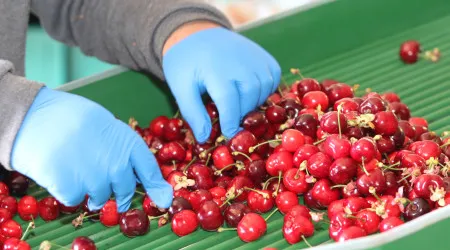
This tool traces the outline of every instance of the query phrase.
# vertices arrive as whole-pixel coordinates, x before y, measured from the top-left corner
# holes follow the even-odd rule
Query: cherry
[[[183,139],[183,135],[182,131],[184,124],[183,120],[182,120],[178,118],[171,118],[165,126],[164,125],[163,132],[163,136],[165,140],[170,141],[174,141],[181,140]]]
[[[300,146],[304,145],[305,139],[303,133],[297,130],[293,129],[286,129],[282,134],[282,147],[288,151],[291,152],[295,152]]]
[[[357,164],[352,158],[346,157],[344,158],[340,158],[335,160],[331,165],[329,169],[329,179],[335,184],[346,184],[350,181],[356,176],[357,170]]]
[[[321,84],[322,90],[326,90],[331,87],[331,86],[339,83],[340,82],[333,79],[325,79],[323,80],[322,80]]]
[[[266,101],[267,104],[272,105],[279,103],[281,101],[281,97],[279,93],[274,93],[268,97]]]
[[[79,210],[80,206],[81,205],[73,206],[66,206],[58,201],[59,209],[61,213],[66,214],[73,214],[77,212]]]
[[[285,122],[288,119],[287,114],[285,109],[277,105],[272,105],[267,108],[265,112],[265,115],[268,121],[273,124],[281,124]]]
[[[255,136],[250,132],[246,130],[242,130],[236,134],[229,142],[229,146],[230,152],[234,152],[236,151],[245,154],[250,154],[249,149],[257,144],[257,140]],[[244,161],[246,159],[245,156],[241,155],[242,154],[238,154],[234,156],[236,160]]]
[[[393,135],[396,133],[398,125],[397,117],[395,116],[393,112],[389,111],[381,111],[375,114],[375,118],[373,122],[375,126],[375,131],[377,134],[386,135]]]
[[[340,126],[342,134],[343,132],[344,134],[347,128],[347,123],[345,115],[336,111],[332,111],[323,115],[320,121],[320,126],[324,132],[331,134],[336,134],[340,133],[339,126]]]
[[[352,146],[350,152],[351,157],[355,160],[359,162],[368,162],[374,158],[375,158],[377,149],[376,150],[376,145],[371,138],[365,137],[364,137],[355,142]]]
[[[404,224],[404,223],[400,218],[396,217],[387,217],[380,222],[379,226],[379,230],[381,233],[389,230],[397,226]]]
[[[3,182],[0,182],[0,195],[10,196],[9,195],[9,189],[7,185]]]
[[[377,149],[381,152],[379,153],[390,153],[394,151],[395,151],[396,147],[393,140],[390,137],[386,136],[382,136],[380,139],[376,140]]]
[[[418,41],[413,40],[409,40],[404,42],[400,45],[399,55],[401,60],[406,64],[412,64],[418,61],[419,55],[421,51],[420,44]]]
[[[222,214],[219,206],[213,201],[204,201],[200,206],[200,207],[197,212],[197,218],[201,228],[207,231],[213,231],[217,229],[223,224],[224,220],[224,218]]]
[[[254,213],[249,213],[245,215],[244,215],[240,222],[238,223],[237,230],[238,235],[241,240],[245,242],[250,242],[254,241],[258,239],[263,235],[264,235],[267,229],[267,225],[265,220],[258,214]]]
[[[365,230],[360,227],[356,226],[351,226],[344,229],[342,229],[342,231],[337,238],[338,243],[339,242],[343,242],[349,240],[358,238],[366,236],[367,234],[365,231]]]
[[[153,203],[151,199],[148,195],[145,195],[143,200],[142,205],[143,210],[147,215],[148,216],[155,217],[160,215],[164,213],[164,211],[162,211],[155,206],[157,205]]]
[[[381,95],[382,99],[387,101],[391,103],[394,102],[399,102],[401,101],[399,96],[396,93],[392,92],[386,92]]]
[[[333,240],[338,241],[339,237],[343,230],[350,227],[354,225],[354,219],[350,218],[343,212],[339,212],[334,215],[335,216],[330,216],[331,224],[330,222],[329,231],[329,235]]]
[[[227,191],[227,196],[235,197],[234,198],[234,200],[239,202],[244,201],[247,199],[248,192],[245,188],[252,188],[255,186],[252,182],[248,177],[244,176],[237,176],[232,179],[232,180],[229,185]]]
[[[369,192],[370,187],[374,187],[377,194],[383,193],[386,189],[386,180],[384,176],[382,171],[378,168],[376,168],[366,174],[359,176],[356,183],[357,185],[358,190],[361,194],[366,196],[370,195],[370,190]]]
[[[259,138],[263,136],[266,133],[268,125],[268,121],[266,118],[265,114],[258,111],[252,111],[245,116],[242,123],[244,129],[251,132],[255,137]]]
[[[5,241],[2,249],[7,250],[31,250],[31,248],[29,244],[25,241],[21,240],[17,238],[10,238]]]
[[[312,91],[307,93],[303,96],[302,103],[306,108],[316,109],[320,104],[320,110],[323,111],[327,110],[327,109],[329,105],[329,99],[327,95],[324,92],[320,91]]]
[[[352,146],[350,141],[346,138],[343,137],[336,134],[331,134],[333,135],[328,136],[323,144],[326,154],[333,158],[333,159],[337,159],[349,156],[350,154],[350,150]]]
[[[278,181],[277,179],[273,179],[271,180],[270,180],[267,186],[267,190],[269,190],[274,194],[278,194],[285,191],[289,191],[288,190],[284,185],[283,182],[280,182],[280,185],[278,185]]]
[[[385,171],[384,174],[386,182],[386,190],[384,193],[388,195],[395,195],[398,189],[398,181],[395,173],[391,171]]]
[[[172,204],[169,208],[168,211],[169,219],[170,219],[177,213],[183,210],[192,210],[192,206],[187,199],[186,199],[182,197],[177,197],[172,200]]]
[[[16,214],[18,209],[18,205],[16,200],[15,198],[11,196],[6,196],[8,197],[0,197],[0,207],[8,210],[14,215]]]
[[[216,103],[209,102],[211,103],[206,104],[205,107],[209,116],[211,120],[218,119],[219,117],[219,113],[217,108],[215,104]]]
[[[215,180],[214,185],[215,186],[225,188],[227,188],[229,185],[230,182],[231,184],[232,178],[228,176],[220,176]],[[265,162],[264,164],[264,171],[265,169]]]
[[[308,160],[307,165],[307,170],[308,170],[310,174],[317,178],[324,178],[328,177],[330,165],[332,164],[332,162],[329,156],[321,152],[318,152],[310,157]]]
[[[352,137],[356,139],[360,139],[364,137],[365,133],[363,131],[360,127],[351,127],[349,128],[348,128],[346,133],[345,134],[348,138],[352,138]]]
[[[334,201],[339,199],[340,195],[340,194],[339,190],[331,188],[331,182],[327,179],[321,179],[315,183],[312,189],[312,198],[316,200],[319,204],[325,207],[329,205]]]
[[[298,82],[297,85],[297,89],[298,95],[299,97],[303,97],[305,93],[307,93],[313,91],[320,91],[321,89],[319,82],[317,80],[310,78],[304,78]]]
[[[416,125],[414,125],[415,137],[412,138],[418,139],[416,138],[420,138],[420,136],[424,133],[428,132],[428,128],[424,126]]]
[[[317,128],[319,124],[318,120],[312,115],[310,114],[301,114],[295,118],[294,128],[299,131],[303,133],[304,135],[309,136],[313,138],[316,136]]]
[[[212,154],[212,157],[214,164],[215,167],[220,170],[234,163],[234,160],[228,147],[222,145],[217,147]]]
[[[299,169],[293,168],[291,168],[284,173],[283,178],[283,183],[284,185],[288,190],[293,192],[297,194],[302,194],[308,191],[309,185],[306,181],[305,179],[306,177],[304,172],[303,171],[299,171]]]
[[[353,197],[358,197],[362,195],[360,193],[355,182],[351,181],[346,185],[345,186],[342,190],[342,195],[344,198]]]
[[[13,218],[13,214],[8,210],[4,208],[0,208],[0,224],[3,223],[3,222]]]
[[[97,248],[94,242],[94,241],[87,237],[83,236],[78,236],[80,237],[76,237],[72,243],[71,248],[73,250],[96,250]]]
[[[314,233],[314,226],[310,219],[306,217],[300,215],[296,215],[298,216],[290,217],[290,219],[284,221],[283,228],[283,235],[286,240],[289,244],[294,244],[300,242],[305,237],[309,237],[313,235]]]
[[[226,222],[229,227],[236,227],[243,217],[245,215],[249,213],[251,213],[251,209],[249,207],[242,203],[237,203],[235,202],[230,205],[225,209],[224,213],[224,217]]]
[[[421,198],[414,198],[407,206],[403,215],[406,221],[409,221],[421,216],[431,211],[429,204],[425,199]]]
[[[0,240],[1,242],[5,242],[8,238],[16,238],[20,239],[22,235],[22,228],[20,224],[14,220],[10,219],[11,220],[7,220],[1,224],[0,225]]]
[[[335,102],[333,109],[336,111],[337,111],[339,106],[341,106],[341,112],[344,114],[346,114],[352,111],[358,111],[359,109],[359,103],[354,100],[355,99],[349,98],[343,98]]]
[[[371,97],[369,98],[368,98],[360,104],[359,111],[361,114],[372,113],[370,114],[375,114],[381,111],[385,111],[386,109],[382,99],[375,97]]]
[[[41,217],[44,221],[51,221],[57,219],[60,213],[60,208],[58,203],[56,199],[52,197],[46,197],[39,201],[39,206],[38,204],[40,218]]]
[[[314,209],[320,210],[326,208],[321,204],[317,201],[317,200],[313,198],[313,191],[315,191],[311,188],[303,197],[305,205],[307,205],[309,208]]]
[[[432,193],[438,189],[444,188],[444,182],[441,176],[430,174],[423,174],[416,178],[413,184],[413,188],[416,195],[421,198],[428,199],[431,197]]]
[[[119,218],[120,216],[118,212],[117,207],[116,201],[112,200],[108,200],[102,208],[101,207],[100,214],[100,222],[104,225],[108,227],[111,227],[116,225],[119,224]]]
[[[265,213],[269,211],[273,208],[274,203],[274,199],[272,197],[272,193],[268,190],[253,190],[248,193],[247,202],[249,208],[254,212],[261,213]]]
[[[427,120],[421,117],[412,117],[408,120],[411,125],[416,126],[422,126],[428,128],[428,124]]]
[[[432,141],[438,144],[438,145],[442,145],[443,143],[440,137],[434,132],[425,132],[427,133],[423,133],[418,139],[418,140],[423,141]]]
[[[191,187],[194,189],[209,189],[213,187],[214,186],[213,175],[212,169],[202,164],[197,163],[192,165],[191,165],[187,172],[187,176],[189,179],[193,179],[195,182],[193,186]]]
[[[27,177],[19,173],[20,172],[12,171],[6,181],[6,183],[9,189],[11,195],[21,196],[25,195],[29,185],[29,182]]]
[[[19,215],[23,220],[28,221],[37,218],[39,210],[38,209],[38,203],[34,197],[28,195],[23,197],[19,200],[18,207],[18,211]]]
[[[149,126],[150,131],[152,135],[160,137],[163,136],[164,132],[164,128],[166,127],[169,122],[169,118],[165,116],[158,116],[152,120]]]
[[[352,98],[354,95],[352,87],[349,86],[349,85],[341,83],[337,83],[327,88],[326,92],[328,97],[331,104],[333,104],[339,100],[343,99],[344,98]]]
[[[278,208],[282,214],[285,214],[286,213],[296,205],[299,203],[298,200],[298,198],[296,194],[290,191],[286,191],[279,193],[276,197],[275,201]]]
[[[180,212],[176,214],[175,214],[172,220],[172,231],[177,235],[181,237],[190,234],[196,230],[199,224],[197,219],[197,215],[191,210],[184,210]]]
[[[316,146],[309,144],[305,144],[297,149],[297,150],[294,154],[293,162],[295,167],[299,167],[302,162],[309,159],[311,156],[319,152],[319,150]]]
[[[194,211],[197,211],[200,207],[201,203],[208,200],[209,201],[213,200],[213,197],[211,193],[207,190],[202,189],[198,189],[190,193],[189,198],[189,202],[192,206]]]
[[[173,194],[174,198],[178,197],[185,198],[183,199],[188,200],[190,194],[189,190],[185,189],[187,188],[182,188],[177,190],[176,191],[175,189]]]
[[[401,120],[405,120],[405,121],[409,120],[410,116],[410,111],[407,105],[403,103],[399,102],[393,102],[389,103],[389,109]]]
[[[293,158],[290,152],[279,152],[273,154],[267,159],[266,164],[266,171],[272,176],[277,176],[280,172],[283,173],[289,169],[293,167]]]
[[[430,140],[426,140],[424,141],[416,142],[410,145],[412,146],[413,148],[416,143],[417,145],[417,146],[414,150],[414,152],[421,156],[426,160],[430,159],[432,157],[438,159],[441,153],[441,151],[440,146],[435,142]]]
[[[330,204],[327,208],[327,216],[331,219],[332,219],[337,215],[343,212],[344,212],[344,205],[347,200],[348,199],[339,199],[341,200],[336,200],[330,203]]]
[[[253,161],[249,163],[247,168],[248,170],[248,176],[252,181],[253,183],[257,184],[261,183],[266,179],[267,175],[267,174],[266,168],[264,160],[253,160]]]
[[[119,219],[120,230],[125,236],[129,237],[133,237],[137,236],[144,235],[149,231],[150,227],[149,228],[150,223],[148,218],[144,211],[137,209],[132,209],[120,215],[120,221]]]
[[[163,164],[167,164],[172,163],[173,160],[175,163],[179,163],[184,161],[186,157],[186,151],[185,149],[180,143],[176,142],[169,142],[165,144],[164,144],[162,148],[158,151],[157,156],[158,160]]]
[[[377,232],[381,219],[375,212],[368,210],[363,210],[359,212],[356,215],[357,220],[355,221],[355,225],[362,228],[366,231],[367,234],[372,234]]]

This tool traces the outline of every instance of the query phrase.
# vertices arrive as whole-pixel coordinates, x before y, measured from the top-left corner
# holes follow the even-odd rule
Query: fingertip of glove
[[[157,207],[166,209],[170,207],[172,203],[173,197],[173,189],[171,185],[167,183],[163,183],[160,187],[156,188],[151,188],[151,189],[147,191],[147,193],[152,200],[157,206]]]

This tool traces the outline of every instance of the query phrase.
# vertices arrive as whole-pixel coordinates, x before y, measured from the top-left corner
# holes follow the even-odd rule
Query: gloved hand
[[[202,142],[207,140],[211,131],[211,121],[202,102],[201,95],[207,92],[215,103],[219,112],[221,129],[224,136],[231,138],[239,131],[239,125],[243,117],[258,106],[264,103],[268,96],[275,91],[278,86],[281,75],[281,69],[274,58],[258,45],[237,33],[221,28],[210,28],[195,33],[182,40],[171,47],[163,56],[163,68],[166,79],[177,102],[181,113],[192,129],[197,141]]]
[[[120,213],[128,210],[133,195],[135,191],[137,178],[143,185],[151,199],[162,209],[171,206],[173,189],[163,178],[155,158],[141,137],[126,124],[118,120],[108,111],[96,103],[79,96],[46,88],[42,88],[39,92],[29,110],[20,129],[13,147],[11,163],[13,169],[29,177],[45,188],[58,200],[67,206],[73,206],[81,203],[87,193],[90,198],[87,204],[91,210],[99,210],[114,192]]]

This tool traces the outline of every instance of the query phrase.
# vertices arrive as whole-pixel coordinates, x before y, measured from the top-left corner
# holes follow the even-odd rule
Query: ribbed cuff
[[[152,51],[159,64],[159,72],[154,73],[162,79],[164,79],[164,75],[162,69],[162,53],[165,42],[174,31],[184,24],[194,21],[210,21],[227,28],[231,29],[232,25],[222,12],[210,5],[198,3],[186,3],[175,5],[173,10],[171,10],[161,21],[156,27],[155,31],[151,39],[151,45]]]
[[[3,60],[0,60],[0,138],[0,163],[8,170],[12,170],[10,163],[12,148],[17,134],[21,126],[27,112],[37,94],[43,85],[12,74],[14,68],[11,62]]]

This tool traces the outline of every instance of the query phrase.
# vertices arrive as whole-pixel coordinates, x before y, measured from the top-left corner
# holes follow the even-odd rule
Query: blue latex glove
[[[13,149],[11,163],[13,169],[29,177],[45,188],[58,200],[67,206],[73,206],[81,203],[87,193],[90,197],[88,205],[91,210],[99,210],[114,192],[119,212],[124,212],[129,208],[138,178],[155,204],[163,208],[170,207],[172,200],[172,188],[163,178],[155,158],[141,137],[126,124],[118,120],[108,111],[98,104],[79,96],[46,88],[42,88],[36,97],[26,116],[17,136]]]
[[[281,69],[274,58],[258,45],[237,33],[221,28],[211,28],[194,33],[173,46],[166,53],[163,58],[163,68],[166,79],[177,102],[181,113],[192,129],[197,141],[202,142],[207,140],[211,131],[211,121],[202,102],[201,95],[207,92],[215,103],[219,112],[221,129],[224,136],[231,138],[238,132],[241,120],[246,114],[265,102],[268,96],[275,91],[280,81]]]

